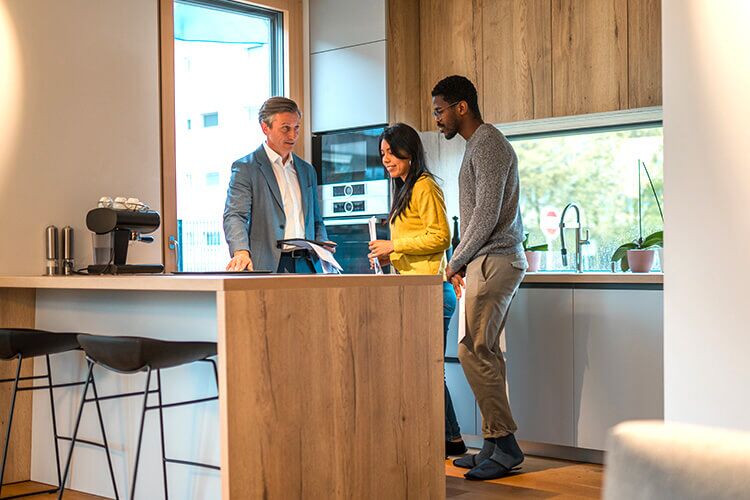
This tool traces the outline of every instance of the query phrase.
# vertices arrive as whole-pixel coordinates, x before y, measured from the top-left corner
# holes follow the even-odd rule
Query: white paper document
[[[304,239],[287,239],[282,242],[293,249],[305,249],[313,251],[317,255],[320,260],[324,274],[339,274],[344,270],[337,261],[331,251],[317,243]]]
[[[370,238],[371,242],[378,239],[377,236],[376,223],[377,225],[377,218],[374,216],[368,219],[368,223]],[[378,258],[371,259],[375,273],[376,274],[383,274],[382,266],[381,268]]]

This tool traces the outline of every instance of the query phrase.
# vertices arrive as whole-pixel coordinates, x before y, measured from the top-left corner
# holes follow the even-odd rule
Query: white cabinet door
[[[386,11],[385,0],[310,0],[310,49],[311,53],[385,40],[386,36]]]
[[[608,429],[620,422],[630,419],[663,419],[663,292],[658,290],[626,290],[578,289],[574,291],[575,401],[578,447],[604,450]]]
[[[573,293],[573,289],[521,288],[512,302],[505,330],[507,373],[511,408],[518,427],[517,438],[526,440],[559,445],[575,446],[575,427],[573,417]]]
[[[386,50],[386,41],[329,51],[311,55],[311,95],[312,107],[311,111],[312,131],[319,132],[383,124],[387,123]]]

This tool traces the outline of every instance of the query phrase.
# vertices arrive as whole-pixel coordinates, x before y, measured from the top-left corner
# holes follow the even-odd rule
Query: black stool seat
[[[78,342],[92,361],[115,371],[128,373],[155,369],[169,368],[201,360],[217,355],[217,344],[213,342],[193,342],[167,341],[138,337],[78,335]]]
[[[76,333],[55,333],[42,330],[21,328],[1,328],[0,333],[0,359],[9,360],[20,355],[25,358],[60,353],[78,349],[79,345]]]

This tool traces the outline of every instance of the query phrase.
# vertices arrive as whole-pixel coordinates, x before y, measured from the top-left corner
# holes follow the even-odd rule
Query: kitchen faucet
[[[582,273],[582,262],[581,249],[582,245],[589,243],[589,231],[587,228],[585,239],[581,239],[581,226],[580,209],[576,203],[569,203],[562,212],[559,226],[562,246],[561,244],[561,251],[563,266],[567,267],[568,263],[567,254],[567,250],[565,242],[565,229],[575,228],[575,233],[576,247],[575,251],[576,255],[576,272]],[[569,208],[575,209],[576,215],[576,222],[565,224],[565,217],[566,213]]]

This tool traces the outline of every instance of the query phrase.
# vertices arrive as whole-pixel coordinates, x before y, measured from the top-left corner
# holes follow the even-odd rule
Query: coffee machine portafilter
[[[99,262],[88,266],[88,274],[121,274],[144,273],[162,273],[164,268],[162,264],[126,264],[129,241],[138,241],[148,243],[153,242],[153,237],[143,235],[151,233],[158,229],[160,222],[160,216],[158,212],[150,210],[144,211],[136,211],[107,208],[96,208],[89,211],[86,218],[86,223],[89,230],[99,235],[111,235],[112,241],[108,262]]]

